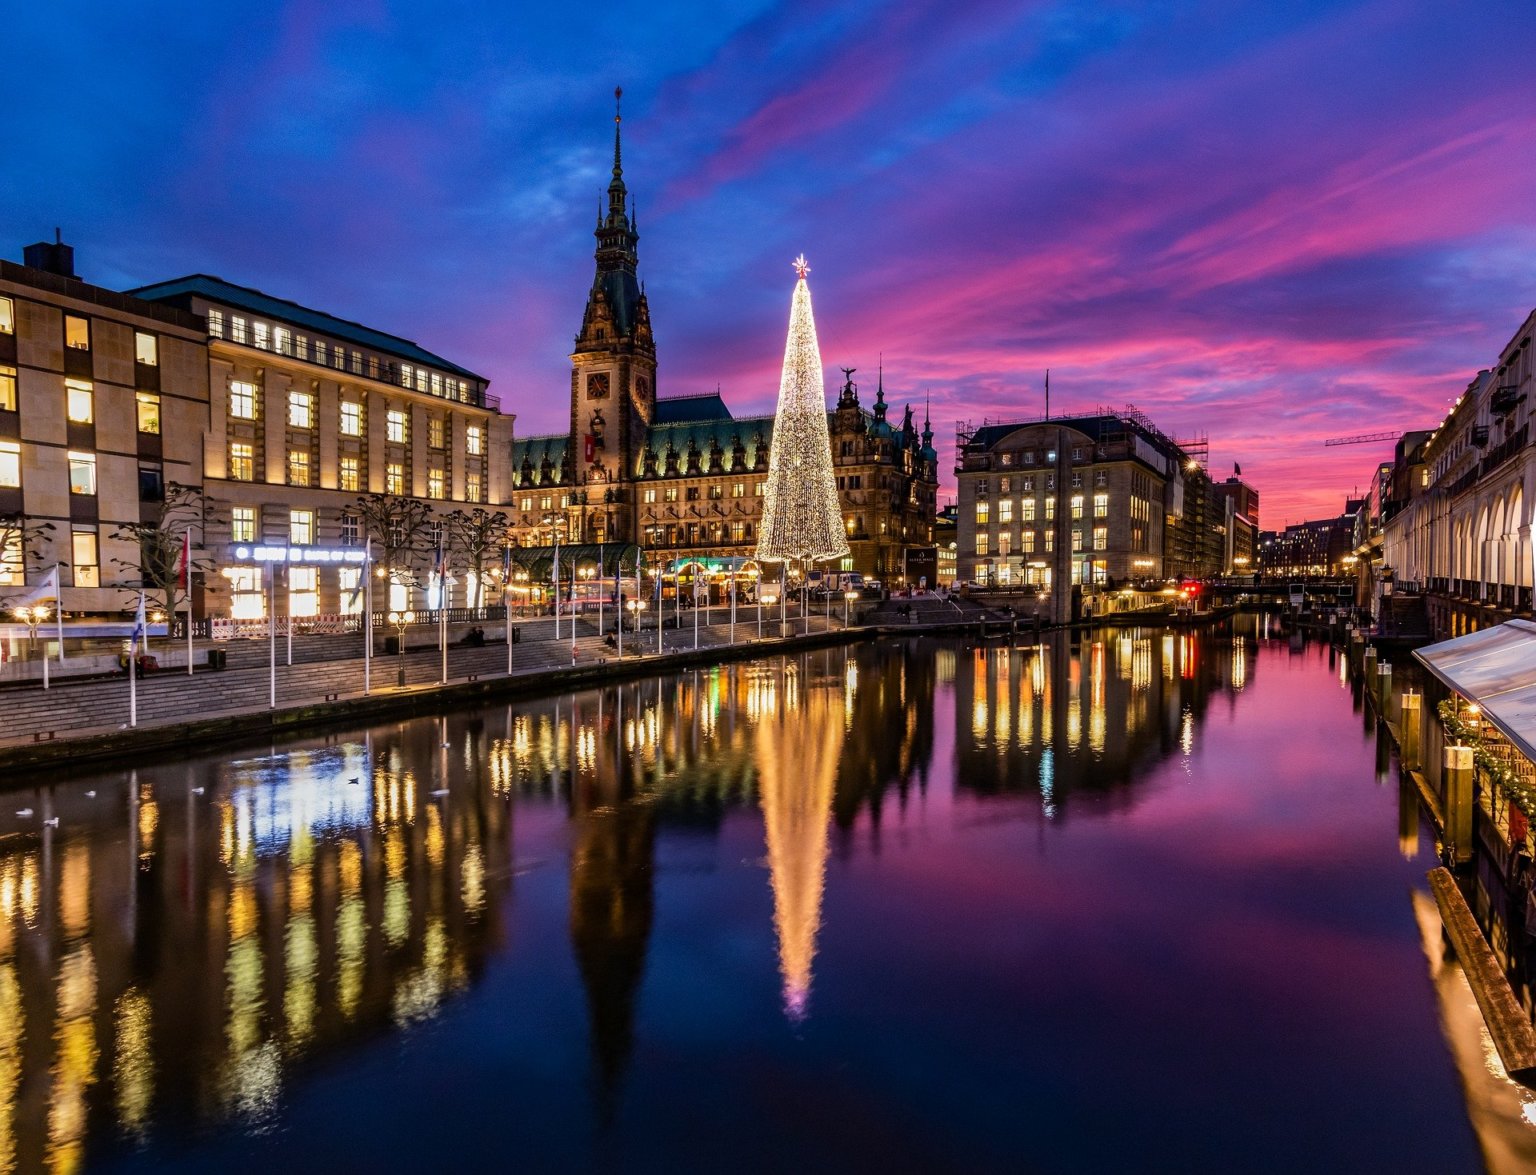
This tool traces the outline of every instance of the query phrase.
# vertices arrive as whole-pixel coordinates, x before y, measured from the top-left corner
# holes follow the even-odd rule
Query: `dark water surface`
[[[623,1170],[1465,1172],[1482,1165],[1440,1024],[1410,897],[1433,860],[1325,648],[1148,631],[1014,650],[917,639],[766,661],[124,772],[7,798],[0,830],[0,1168],[207,1171]]]

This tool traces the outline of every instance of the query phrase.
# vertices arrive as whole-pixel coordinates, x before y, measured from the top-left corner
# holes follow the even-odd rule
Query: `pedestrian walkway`
[[[296,638],[293,665],[286,664],[286,642],[278,642],[276,670],[269,667],[270,647],[263,641],[231,642],[226,670],[169,671],[142,677],[137,684],[138,726],[142,728],[272,709],[273,677],[277,710],[363,696],[364,666],[356,638]],[[0,746],[118,731],[130,724],[130,682],[122,677],[58,681],[46,692],[39,684],[6,688],[0,695]],[[517,676],[591,666],[618,659],[618,648],[597,634],[595,623],[579,620],[573,647],[568,620],[555,641],[552,622],[540,621],[523,627],[523,638],[511,646],[511,674]],[[730,645],[732,633],[729,623],[702,624],[696,632],[692,624],[663,629],[659,651],[656,630],[624,633],[625,659]],[[427,687],[441,682],[441,650],[427,647],[372,658],[371,694],[396,692],[402,667],[407,690]],[[508,648],[503,641],[480,647],[452,646],[448,655],[448,683],[508,675]],[[756,639],[755,616],[753,624],[737,623],[734,643],[745,644]],[[811,616],[808,631],[819,633],[829,629],[825,616]],[[779,637],[778,623],[764,624],[764,637]],[[332,656],[325,660],[323,642],[329,641]],[[345,656],[335,657],[338,647],[348,649]],[[830,627],[842,628],[840,617]]]

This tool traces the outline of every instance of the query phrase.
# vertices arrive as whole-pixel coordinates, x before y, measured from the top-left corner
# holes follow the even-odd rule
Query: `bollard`
[[[1471,746],[1452,745],[1444,748],[1443,782],[1445,810],[1445,845],[1453,867],[1469,860],[1472,856],[1474,756]]]
[[[1388,662],[1378,662],[1375,683],[1378,716],[1384,721],[1390,721],[1392,716],[1391,712],[1392,698],[1392,665]]]
[[[1359,664],[1361,671],[1363,683],[1368,691],[1374,687],[1378,654],[1374,646],[1366,645],[1363,650],[1362,658]]]
[[[1405,770],[1417,770],[1420,765],[1422,730],[1421,720],[1422,710],[1422,695],[1409,690],[1400,698],[1399,756],[1401,767]]]

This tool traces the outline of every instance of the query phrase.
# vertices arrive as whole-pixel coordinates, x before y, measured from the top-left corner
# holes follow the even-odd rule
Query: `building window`
[[[765,483],[759,482],[754,484],[754,496],[763,498],[765,490]]]
[[[213,338],[223,338],[225,333],[225,320],[224,311],[217,309],[209,309],[207,317],[209,335]]]
[[[1073,520],[1080,520],[1083,516],[1084,500],[1082,495],[1072,495],[1070,501],[1070,515]]]
[[[66,314],[64,318],[65,338],[66,347],[76,350],[88,351],[91,347],[90,330],[89,320],[83,317]]]
[[[735,482],[732,486],[731,496],[738,499],[744,497],[746,486],[744,482]]]
[[[325,340],[317,338],[314,342],[313,349],[313,361],[319,365],[325,366],[328,361],[328,346]]]
[[[231,509],[231,541],[237,543],[250,543],[256,540],[256,511],[254,507],[248,507],[236,506]]]
[[[443,384],[441,375],[435,372],[431,374],[430,381],[431,392],[434,396],[441,397],[443,390]]]
[[[989,497],[990,493],[990,483],[988,478],[978,478],[975,483],[975,491],[976,497],[981,498]]]
[[[142,434],[157,435],[161,432],[161,403],[159,394],[145,392],[136,392],[136,409],[137,431]]]
[[[147,502],[163,501],[165,497],[163,469],[158,463],[139,464],[138,470],[139,500]]]
[[[355,350],[351,352],[351,371],[355,374],[361,374],[363,370],[363,357],[361,353]]]
[[[247,321],[243,316],[233,315],[230,320],[230,333],[231,341],[240,344],[246,344],[249,338]]]
[[[360,520],[358,516],[343,512],[340,517],[340,545],[351,547],[359,545],[360,536]]]
[[[689,486],[685,488],[685,500],[690,501],[696,501],[700,499],[699,487],[695,486]]]
[[[1094,482],[1095,486],[1102,487],[1107,485],[1107,471],[1098,469],[1095,473],[1095,478]]]
[[[722,499],[724,495],[724,486],[717,483],[709,485],[708,495],[709,499],[714,500]]]
[[[362,406],[359,402],[342,401],[340,405],[340,432],[345,435],[357,436],[361,434]]]
[[[480,425],[468,425],[465,431],[465,446],[466,454],[473,456],[481,455],[483,450],[483,431]]]
[[[470,502],[477,503],[483,502],[483,482],[482,475],[475,471],[466,472],[465,499]]]
[[[998,548],[998,555],[1005,559],[1011,554],[1011,535],[1007,533],[1003,533],[999,535]]]
[[[999,477],[999,494],[1006,495],[1011,492],[1011,478],[1007,477]]]
[[[98,536],[94,528],[75,528],[71,535],[71,561],[74,572],[74,584],[78,587],[100,587],[99,564],[99,549]]]
[[[1108,517],[1108,497],[1107,493],[1096,493],[1094,496],[1094,518],[1104,518]]]
[[[1056,498],[1047,498],[1044,503],[1045,509],[1045,521],[1052,521],[1055,519],[1056,509],[1055,511],[1056,502]]]
[[[262,618],[265,614],[261,567],[229,567],[224,573],[230,583],[231,601],[231,618],[236,619],[252,620]]]
[[[318,614],[318,567],[289,567],[288,572],[289,600],[289,615],[295,617],[312,617]]]
[[[386,492],[390,494],[401,495],[405,493],[405,482],[403,464],[396,462],[386,464]]]
[[[70,451],[68,455],[70,486],[71,494],[93,495],[97,492],[96,469],[96,458],[94,454]]]
[[[338,571],[339,613],[346,615],[360,614],[363,608],[362,593],[358,590],[361,582],[362,569],[355,567],[343,567]]]
[[[68,420],[72,423],[90,424],[94,421],[93,386],[87,382],[71,379],[66,381],[66,403]]]
[[[984,502],[977,502],[975,506],[976,524],[980,527],[988,524],[990,520],[990,503]]]
[[[976,535],[975,539],[976,555],[981,556],[985,556],[989,554],[989,537],[986,533],[981,533]]]
[[[1097,551],[1107,550],[1107,526],[1095,526],[1093,529],[1093,549]]]
[[[397,409],[391,409],[387,411],[386,432],[386,438],[389,442],[400,443],[405,443],[408,435],[408,417],[405,411]]]
[[[1075,552],[1083,549],[1083,533],[1081,529],[1073,529],[1071,532],[1071,550]]]
[[[1083,475],[1079,472],[1073,472],[1071,475],[1071,484],[1072,488],[1081,488],[1083,485]]]
[[[229,477],[233,480],[252,481],[254,474],[253,446],[249,443],[233,442],[229,448]]]
[[[274,327],[273,336],[274,350],[279,354],[292,355],[291,334],[287,328],[278,326]]]
[[[339,488],[345,491],[354,492],[360,492],[360,462],[357,456],[344,456],[339,457]]]
[[[1021,519],[1025,522],[1031,522],[1035,521],[1036,513],[1036,501],[1032,498],[1027,498],[1021,501]]]
[[[1084,450],[1080,447],[1073,447],[1071,451],[1071,459],[1074,461],[1080,461],[1084,459]]]
[[[229,415],[234,418],[251,419],[256,418],[256,384],[244,381],[231,381],[229,388]]]
[[[444,471],[440,468],[429,468],[428,475],[427,496],[434,499],[442,499],[445,495],[445,478]]]
[[[5,366],[0,366],[0,411],[17,411],[17,376],[15,367]]]
[[[1035,550],[1036,531],[1027,529],[1021,533],[1021,550],[1023,554],[1028,555],[1033,554]]]
[[[439,417],[428,417],[428,447],[439,451],[445,447],[445,421]]]
[[[670,485],[664,488],[664,500],[668,502],[674,502],[678,501],[678,488],[674,485]]]
[[[288,484],[292,486],[304,487],[310,485],[310,453],[306,450],[290,450],[288,454]]]
[[[289,427],[307,429],[312,428],[314,399],[312,393],[301,391],[289,391],[288,421]]]
[[[642,502],[648,504],[653,504],[657,501],[656,494],[656,489],[653,487],[647,487],[642,492]]]
[[[19,488],[21,484],[20,449],[19,443],[0,441],[0,488]]]
[[[14,305],[11,299],[7,297],[0,297],[0,334],[14,334]]]
[[[1000,467],[1010,467],[1013,463],[1014,454],[1010,452],[1002,452],[999,457],[999,461]]]
[[[1004,499],[999,502],[998,520],[1000,524],[1010,524],[1013,520],[1013,501],[1009,499]]]
[[[289,515],[289,544],[297,546],[309,546],[314,544],[314,511],[307,509],[292,509]]]
[[[252,338],[253,345],[258,349],[267,350],[270,344],[270,329],[267,323],[255,320],[252,324],[253,333]]]

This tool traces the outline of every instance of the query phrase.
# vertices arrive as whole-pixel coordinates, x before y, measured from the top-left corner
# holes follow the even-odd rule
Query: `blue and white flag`
[[[362,595],[367,578],[371,573],[371,535],[366,541],[364,562],[356,584],[348,600],[348,610],[357,608],[360,596]]]
[[[145,595],[141,590],[139,598],[132,638],[132,649],[136,653],[142,645],[146,634]]]

